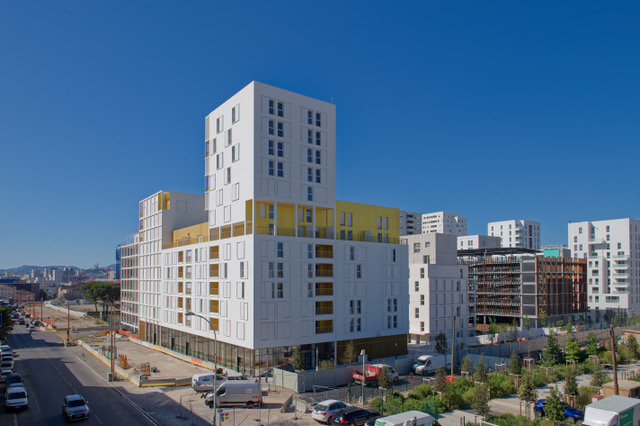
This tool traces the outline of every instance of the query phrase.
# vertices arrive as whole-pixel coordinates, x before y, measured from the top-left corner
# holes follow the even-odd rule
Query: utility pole
[[[618,382],[617,373],[616,352],[615,343],[615,338],[614,325],[611,325],[610,328],[611,344],[612,352],[613,374],[614,392],[615,396],[619,394]]]
[[[111,373],[110,374],[111,381],[115,381],[115,303],[114,306],[111,310],[110,335],[111,336],[110,359],[111,363],[110,368]]]
[[[456,315],[453,315],[453,324],[452,345],[452,349],[451,370],[451,375],[453,378],[454,374],[455,354],[455,340],[456,328],[455,330]],[[446,363],[446,358],[445,360],[445,365]]]

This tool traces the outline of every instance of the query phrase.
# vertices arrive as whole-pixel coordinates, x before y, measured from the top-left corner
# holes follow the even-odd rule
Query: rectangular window
[[[240,158],[240,153],[239,144],[236,144],[236,145],[232,147],[232,162],[235,162],[239,160]]]
[[[321,151],[317,150],[315,153],[315,160],[316,164],[321,164]]]
[[[273,204],[269,204],[268,211],[268,217],[269,219],[273,219],[274,217],[274,206]]]
[[[268,155],[274,155],[274,146],[275,142],[273,140],[269,140],[268,143]]]
[[[315,133],[315,137],[316,145],[319,146],[321,145],[321,132],[317,131]]]
[[[275,133],[275,124],[274,120],[269,120],[268,123],[268,134],[270,135],[274,135]]]
[[[313,297],[313,283],[307,283],[307,296],[309,297]]]
[[[419,308],[415,308],[415,318],[420,318],[419,312]]]
[[[311,125],[313,124],[313,112],[310,110],[308,110],[307,113],[307,123]]]
[[[222,132],[224,128],[223,123],[223,117],[221,116],[216,119],[216,129],[217,133],[221,133]]]
[[[313,150],[311,149],[307,149],[307,162],[309,163],[313,163]]]
[[[223,153],[219,153],[216,157],[216,165],[217,169],[219,169],[223,168],[224,164],[223,157]]]
[[[277,277],[279,278],[283,278],[284,276],[284,267],[282,262],[278,262],[277,265]]]
[[[274,271],[275,266],[274,262],[269,262],[268,265],[268,277],[271,278],[275,277],[275,269]]]
[[[232,143],[232,129],[228,129],[227,132],[226,145],[224,146],[230,146]]]
[[[282,162],[278,162],[277,165],[277,176],[279,177],[283,177],[284,173],[283,172],[283,164]]]
[[[312,218],[313,220],[312,214],[312,210],[310,209],[306,209],[306,222],[311,223],[312,223]]]
[[[277,245],[277,257],[279,258],[283,258],[283,244],[282,242],[278,242]]]
[[[320,169],[316,169],[315,171],[316,179],[316,183],[320,184],[321,182],[321,171]]]
[[[309,244],[307,246],[307,257],[308,259],[312,259],[314,254],[313,247],[313,245]]]
[[[277,298],[283,298],[284,294],[284,287],[283,283],[277,283]]]
[[[274,100],[270,99],[269,98],[268,105],[268,113],[272,115],[274,115],[274,107],[275,103]]]
[[[277,105],[277,114],[279,117],[283,117],[284,115],[284,103],[282,102],[278,102]]]
[[[414,284],[414,288],[415,292],[419,292],[419,281],[415,281]]]
[[[362,265],[358,264],[357,266],[356,264],[356,278],[362,278]]]
[[[384,230],[388,230],[388,217],[384,217],[383,220],[383,228]]]
[[[420,247],[420,243],[414,243],[413,250],[414,253],[419,253],[421,248]]]
[[[313,131],[311,129],[307,129],[307,141],[309,144],[313,144]]]
[[[274,168],[274,162],[273,160],[269,160],[268,165],[268,173],[270,176],[274,176],[275,173]]]
[[[344,212],[340,212],[340,225],[343,226],[345,225],[345,214]]]
[[[308,168],[307,178],[308,182],[313,182],[313,168],[308,167],[310,168]]]
[[[319,127],[321,126],[321,114],[317,112],[315,114],[316,121],[315,125]]]
[[[307,200],[309,201],[313,201],[313,189],[312,187],[308,187],[307,190]]]
[[[425,278],[425,270],[424,268],[420,268],[420,278]]]
[[[347,226],[353,226],[353,222],[352,220],[353,218],[352,213],[348,213],[347,216]]]
[[[231,168],[229,167],[225,169],[224,179],[224,183],[227,184],[229,184],[231,181]]]
[[[349,248],[349,260],[353,261],[354,259],[355,261],[355,247],[351,246]]]
[[[420,295],[420,305],[425,305],[425,295]]]
[[[382,229],[382,217],[377,217],[377,229]]]
[[[277,145],[277,156],[279,157],[283,157],[283,142],[278,142]]]
[[[238,122],[240,117],[239,110],[239,105],[236,105],[236,106],[232,108],[232,123],[234,123]]]
[[[284,133],[283,128],[284,123],[282,122],[278,122],[277,125],[278,133],[277,131],[277,136],[280,137],[284,137]]]

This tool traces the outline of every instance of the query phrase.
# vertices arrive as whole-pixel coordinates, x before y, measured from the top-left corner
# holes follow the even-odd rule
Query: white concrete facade
[[[449,341],[453,335],[453,316],[456,315],[456,338],[467,338],[475,335],[473,329],[469,324],[470,318],[469,305],[468,266],[457,264],[456,236],[448,234],[431,233],[401,237],[401,241],[407,245],[409,253],[409,331],[411,343],[432,342],[440,332],[444,332]]]
[[[422,233],[441,233],[457,235],[467,235],[467,218],[463,218],[460,214],[442,211],[438,212],[428,213],[422,215]]]
[[[153,228],[144,227],[145,236],[138,244],[140,254],[138,302],[131,302],[132,318],[189,335],[212,338],[209,326],[201,319],[184,315],[190,310],[217,323],[217,342],[253,350],[291,347],[309,344],[328,344],[335,347],[338,342],[357,339],[375,339],[406,334],[409,329],[407,306],[407,246],[396,243],[337,239],[338,214],[336,204],[335,105],[253,81],[205,118],[205,194],[188,202],[196,210],[180,225],[155,204],[156,194],[141,202],[140,219]],[[201,242],[189,240],[189,244],[161,244],[172,241],[171,231],[204,223],[209,233]],[[173,211],[175,192],[169,194]],[[142,339],[152,339],[147,328]]]
[[[541,250],[540,223],[526,220],[508,220],[504,221],[488,222],[487,231],[489,236],[496,236],[501,238],[501,247],[512,247],[527,248],[537,250]]]
[[[589,308],[593,310],[598,309],[602,314],[606,311],[623,316],[629,313],[640,314],[640,220],[626,218],[624,219],[574,222],[568,224],[568,239],[572,257],[587,259],[588,299]]]
[[[501,247],[501,241],[500,237],[481,235],[474,235],[458,236],[457,239],[458,250],[482,249],[483,248],[496,248]]]

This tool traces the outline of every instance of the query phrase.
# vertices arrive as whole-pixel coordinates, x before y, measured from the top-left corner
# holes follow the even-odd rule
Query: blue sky
[[[29,264],[71,264],[83,267],[113,263],[115,246],[137,228],[137,201],[159,190],[203,193],[203,117],[253,79],[337,104],[337,191],[338,199],[391,206],[415,212],[455,211],[469,219],[469,233],[485,233],[487,221],[521,218],[540,221],[543,244],[567,243],[567,221],[628,217],[639,218],[638,160],[640,156],[640,3],[629,1],[450,2],[314,1],[268,2],[240,1],[105,2],[83,1],[7,1],[0,3],[0,152],[2,176],[0,187],[0,269]]]

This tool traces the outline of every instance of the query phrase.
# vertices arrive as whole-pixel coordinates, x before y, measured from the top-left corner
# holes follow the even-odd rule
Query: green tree
[[[392,381],[388,371],[388,367],[383,367],[380,372],[378,376],[378,386],[382,388],[387,389],[392,387]]]
[[[609,376],[605,373],[601,364],[596,364],[595,369],[591,376],[590,385],[597,388],[602,388],[603,384],[609,382]]]
[[[633,335],[630,335],[627,339],[626,345],[630,355],[633,359],[637,359],[638,357],[639,347],[638,343],[636,339]]]
[[[0,328],[0,340],[4,340],[10,334],[13,329],[13,322],[11,319],[11,309],[6,306],[0,306],[0,320],[2,325]]]
[[[446,391],[447,386],[446,377],[446,372],[445,368],[442,366],[437,368],[435,374],[434,389],[439,392],[443,392]]]
[[[540,315],[540,320],[543,327],[547,326],[546,325],[547,315],[545,310],[541,310]]]
[[[560,349],[557,338],[553,330],[551,330],[547,339],[547,344],[546,344],[542,354],[542,365],[547,366],[553,366],[558,362],[558,358],[560,354]]]
[[[358,354],[356,351],[353,341],[349,341],[345,347],[344,351],[343,352],[341,360],[343,364],[350,364],[356,361],[358,356]]]
[[[488,367],[485,358],[481,355],[475,363],[473,377],[474,381],[484,383],[488,381]]]
[[[575,369],[571,368],[566,371],[565,379],[564,394],[567,395],[576,396],[579,394],[578,389],[576,378],[576,374]]]
[[[436,352],[440,353],[441,354],[446,354],[448,350],[448,347],[446,335],[442,332],[440,332],[436,337],[435,342],[436,340],[436,347],[435,345]]]
[[[473,372],[473,364],[470,356],[467,353],[463,359],[462,363],[460,367],[461,371],[465,371],[472,376]]]
[[[566,329],[565,329],[567,333],[571,333],[573,332],[573,328],[572,319],[570,315],[569,317],[566,325]]]
[[[335,368],[335,364],[333,360],[321,360],[319,364],[319,369],[326,370],[334,369]]]
[[[300,347],[296,347],[292,356],[291,363],[293,367],[297,370],[302,368],[303,366],[303,359]]]
[[[613,322],[615,326],[620,326],[621,324],[621,320],[619,314],[615,314],[614,319],[613,317]]]
[[[488,415],[489,409],[489,404],[488,406],[489,396],[487,386],[483,385],[475,386],[475,392],[473,400],[472,407],[477,415],[484,416]]]
[[[496,324],[494,319],[490,317],[489,320],[489,328],[488,332],[489,334],[489,338],[492,344],[495,342],[496,336],[496,335],[499,331],[497,324]]]
[[[537,390],[535,384],[534,380],[531,373],[525,373],[520,382],[518,391],[520,400],[527,402],[527,408],[529,408],[531,404],[536,402],[538,398]]]
[[[544,411],[547,418],[555,423],[564,421],[564,409],[558,393],[556,388],[552,387],[550,390],[550,396],[546,398],[546,403],[544,407]]]
[[[81,291],[87,299],[94,303],[96,313],[98,312],[97,308],[97,304],[101,302],[103,305],[103,311],[107,312],[107,304],[114,303],[120,299],[120,286],[112,282],[102,281],[92,281],[82,284]]]
[[[579,359],[579,355],[580,349],[578,341],[570,337],[568,340],[564,349],[565,358],[570,361],[576,361]]]
[[[598,353],[599,345],[598,341],[593,333],[591,333],[588,338],[586,344],[586,351],[588,355],[595,355]]]
[[[601,316],[599,308],[596,307],[595,312],[595,322],[598,323],[600,322]]]
[[[520,375],[522,369],[521,362],[520,358],[518,354],[514,352],[513,351],[510,357],[508,368],[508,372],[511,374]]]

